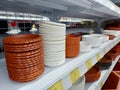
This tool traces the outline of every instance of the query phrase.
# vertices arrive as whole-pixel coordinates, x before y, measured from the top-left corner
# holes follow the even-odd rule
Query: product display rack
[[[97,20],[99,23],[99,20],[103,20],[115,18],[119,18],[120,16],[120,8],[118,7],[113,3],[109,0],[49,0],[33,0],[26,1],[24,0],[2,0],[4,1],[0,1],[1,5],[0,6],[1,10],[5,11],[5,16],[3,14],[0,14],[1,19],[13,19],[22,20],[20,19],[27,20],[41,20],[39,15],[43,15],[48,17],[52,20],[54,21],[58,20],[59,17],[64,16],[82,18],[87,18]],[[110,50],[118,43],[120,42],[120,36],[116,38],[108,41],[104,43],[100,47],[92,49],[89,53],[80,53],[77,57],[73,58],[68,58],[66,59],[66,63],[60,66],[52,68],[50,67],[45,67],[45,71],[40,77],[33,81],[24,83],[21,83],[10,80],[8,75],[4,58],[0,60],[0,80],[1,90],[10,90],[8,89],[15,90],[64,90],[68,90],[76,80],[82,76],[93,66]],[[86,90],[96,90],[101,88],[115,65],[119,57],[120,56],[118,56],[108,71],[106,70],[103,71],[99,80],[95,82],[86,84]],[[16,12],[18,11],[19,11],[18,17],[16,18]],[[10,11],[15,12],[15,13],[6,13],[6,12]],[[29,15],[32,13],[36,14],[32,16]],[[22,18],[20,13],[23,13],[22,16],[23,14]],[[26,13],[30,13],[28,15],[24,13]],[[70,33],[72,32],[67,32]]]
[[[4,90],[8,90],[8,88],[14,90],[34,90],[40,89],[38,90],[47,90],[45,89],[51,90],[55,90],[53,89],[48,89],[49,87],[54,88],[58,88],[58,90],[61,90],[57,87],[61,87],[65,88],[62,90],[66,90],[70,88],[72,84],[73,83],[79,78],[84,75],[87,71],[99,61],[104,55],[120,41],[120,37],[118,37],[113,40],[110,40],[104,43],[101,47],[92,49],[89,53],[80,53],[78,57],[66,59],[66,63],[65,64],[58,67],[51,68],[46,66],[45,71],[42,76],[41,76],[37,79],[33,81],[26,83],[21,83],[15,82],[9,79],[8,76],[5,64],[5,59],[0,60],[1,63],[0,64],[1,68],[0,73],[1,73],[0,80],[5,82],[1,82],[0,84],[2,89]],[[5,87],[4,85],[8,86],[10,87]],[[56,85],[56,81],[57,83],[58,85]],[[59,84],[61,86],[58,86]],[[61,81],[61,85],[60,83]],[[13,87],[14,85],[14,89]]]

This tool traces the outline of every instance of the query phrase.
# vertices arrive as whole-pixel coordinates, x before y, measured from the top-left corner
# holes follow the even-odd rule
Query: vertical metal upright
[[[96,33],[101,34],[102,32],[102,25],[103,19],[96,19],[97,25],[95,32]]]
[[[49,17],[49,18],[51,21],[58,22],[58,21],[60,18],[57,14],[57,10],[56,11],[54,8],[52,13]]]

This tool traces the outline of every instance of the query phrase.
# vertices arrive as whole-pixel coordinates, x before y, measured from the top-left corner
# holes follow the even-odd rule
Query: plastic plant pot
[[[117,51],[113,50],[110,50],[106,55],[110,56],[112,59],[112,60],[116,60],[114,59],[116,58],[118,54]]]
[[[92,47],[92,45],[84,41],[81,41],[80,44],[80,52],[87,52],[91,51]]]
[[[120,27],[109,27],[110,30],[120,31]]]
[[[112,62],[112,58],[110,56],[106,55],[96,64],[99,65],[102,70],[107,69],[109,69],[110,65],[111,67]]]
[[[68,36],[71,37],[72,35],[72,37],[76,36],[80,36],[80,42],[82,39],[82,35],[71,33],[73,34],[67,34],[67,38]]]
[[[97,65],[94,66],[85,74],[86,82],[92,82],[98,80],[101,74],[101,70],[99,66]]]
[[[69,58],[75,57],[79,54],[80,50],[80,36],[72,34],[73,35],[69,34],[71,35],[67,35],[66,38],[66,57]]]
[[[103,34],[110,35],[119,36],[120,32],[120,31],[110,30],[103,30]]]
[[[82,41],[83,41],[87,42],[91,44],[93,48],[97,48],[97,47],[101,46],[102,42],[102,37],[100,36],[87,35],[83,35],[82,37]]]
[[[109,36],[102,34],[91,34],[92,36],[97,37],[102,37],[102,42],[105,42],[109,40]]]
[[[102,88],[101,90],[120,90],[120,79],[118,75],[116,75],[113,71],[108,78],[106,82]]]
[[[120,44],[118,44],[112,49],[115,50],[119,55],[120,53]]]

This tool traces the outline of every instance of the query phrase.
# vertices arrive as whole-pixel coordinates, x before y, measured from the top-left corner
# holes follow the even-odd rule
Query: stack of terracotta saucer
[[[40,34],[41,35],[43,36],[44,50],[45,65],[48,66],[52,67],[53,66],[57,66],[63,64],[65,61],[65,37],[66,33],[64,32],[66,32],[66,28],[65,24],[62,24],[48,21],[46,22],[40,22],[40,26],[39,30]]]
[[[80,50],[80,36],[74,34],[70,34],[66,36],[66,56],[67,58],[71,58],[77,56],[79,54]]]
[[[85,75],[86,82],[91,82],[96,81],[100,78],[101,74],[101,70],[99,66],[97,65],[95,65],[88,71],[87,72]]]
[[[44,58],[43,53],[44,55],[43,50],[43,43],[42,36],[34,34],[24,34],[22,35],[23,34],[19,35],[9,36],[3,39],[4,50],[5,52],[6,63],[9,75],[9,77],[13,80],[17,81],[22,82],[30,81],[35,79],[40,75],[43,73],[44,69]]]

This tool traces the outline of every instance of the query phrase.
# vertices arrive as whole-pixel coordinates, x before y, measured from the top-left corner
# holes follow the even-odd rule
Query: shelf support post
[[[102,25],[103,19],[96,19],[97,25],[95,32],[96,33],[101,34],[102,32]]]
[[[57,15],[57,11],[54,9],[52,13],[49,17],[50,20],[54,22],[58,22],[58,21],[60,18],[61,17]]]

